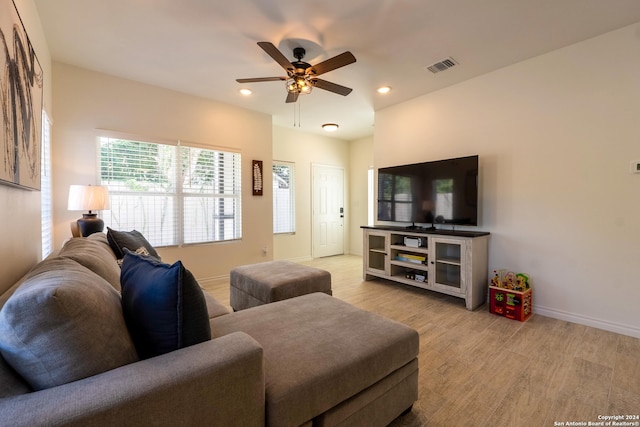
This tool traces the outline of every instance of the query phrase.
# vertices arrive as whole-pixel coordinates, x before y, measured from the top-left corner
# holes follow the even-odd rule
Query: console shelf
[[[381,278],[458,297],[463,298],[467,309],[472,310],[483,304],[486,298],[488,281],[487,250],[489,233],[460,231],[406,229],[398,227],[375,226],[377,227],[363,227],[364,237],[363,277],[367,280],[374,278]]]

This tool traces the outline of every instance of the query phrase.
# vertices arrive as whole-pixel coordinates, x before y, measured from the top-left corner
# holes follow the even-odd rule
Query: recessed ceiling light
[[[322,127],[325,131],[329,132],[333,132],[337,130],[340,127],[336,124],[332,123],[325,123],[327,124],[323,124]]]
[[[243,95],[247,96],[252,94],[253,92],[252,90],[247,88],[242,88],[244,89],[240,89],[240,93]]]
[[[377,92],[381,94],[385,94],[391,91],[391,87],[387,86],[382,86],[377,89]]]

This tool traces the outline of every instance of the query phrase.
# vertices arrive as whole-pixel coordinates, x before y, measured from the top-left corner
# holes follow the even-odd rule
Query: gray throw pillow
[[[11,297],[0,311],[0,352],[9,365],[35,390],[45,389],[91,376],[137,361],[138,357],[124,321],[119,294],[108,282],[72,260],[57,257],[43,261],[37,266]]]
[[[128,231],[118,231],[107,227],[107,237],[109,244],[115,255],[119,260],[124,258],[125,253],[125,249],[135,253],[140,253],[144,255],[149,255],[159,260],[161,259],[159,255],[155,249],[140,232],[136,230]]]

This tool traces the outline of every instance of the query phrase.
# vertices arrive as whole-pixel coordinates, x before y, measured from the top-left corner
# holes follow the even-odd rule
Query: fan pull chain
[[[293,122],[293,126],[296,127],[301,127],[300,120],[300,105],[301,101],[299,99],[297,102],[293,103],[294,117]],[[297,106],[297,124],[296,121],[296,104]]]

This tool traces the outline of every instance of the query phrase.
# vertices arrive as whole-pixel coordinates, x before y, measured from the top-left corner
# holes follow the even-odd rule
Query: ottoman
[[[331,276],[329,272],[316,268],[303,265],[288,261],[270,261],[266,262],[240,266],[232,269],[230,273],[230,305],[236,311],[316,292],[322,292],[332,296],[331,285]]]
[[[351,426],[384,427],[402,413],[409,410],[418,397],[418,369],[419,335],[414,329],[321,293],[314,293],[296,298],[276,302],[214,318],[210,322],[212,338],[242,331],[249,335],[259,343],[263,350],[265,385],[266,426],[275,427],[302,426],[306,427]]]

